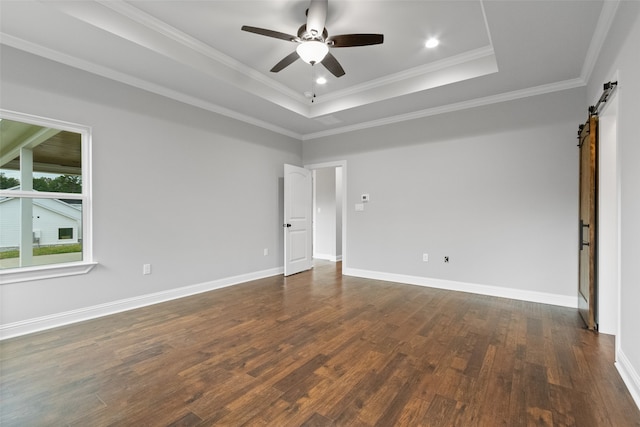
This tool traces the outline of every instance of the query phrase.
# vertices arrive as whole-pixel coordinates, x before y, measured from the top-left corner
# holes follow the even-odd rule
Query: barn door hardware
[[[579,235],[579,249],[581,250],[586,246],[590,246],[590,242],[585,242],[584,239],[584,228],[587,227],[587,233],[590,226],[590,225],[583,222],[583,220],[580,220]]]

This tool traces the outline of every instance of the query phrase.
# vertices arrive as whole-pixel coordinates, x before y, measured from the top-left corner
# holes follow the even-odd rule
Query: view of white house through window
[[[86,242],[85,227],[87,220],[88,193],[84,187],[83,152],[87,143],[88,132],[75,131],[64,124],[50,121],[16,117],[5,113],[0,120],[0,271],[86,261]]]

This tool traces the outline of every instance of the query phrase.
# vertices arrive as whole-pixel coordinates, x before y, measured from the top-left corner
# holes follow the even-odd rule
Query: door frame
[[[341,251],[342,255],[342,272],[344,273],[347,263],[347,201],[347,160],[342,160],[338,161],[333,161],[322,163],[308,164],[303,167],[312,171],[318,169],[342,167],[342,247]]]
[[[619,84],[599,113],[599,139],[601,154],[605,154],[604,163],[601,155],[599,159],[599,182],[609,183],[609,187],[615,194],[605,197],[599,192],[598,215],[600,222],[598,240],[604,244],[599,245],[600,256],[598,260],[598,309],[600,313],[600,332],[620,336],[620,315],[621,297],[620,293],[621,273],[621,223],[620,212],[621,194],[620,157],[618,131],[618,93],[620,89]],[[613,245],[606,245],[606,237],[600,234],[613,232],[615,236],[615,241]],[[619,81],[616,75],[611,81]],[[601,275],[609,271],[609,276]],[[621,339],[616,339],[617,346]]]

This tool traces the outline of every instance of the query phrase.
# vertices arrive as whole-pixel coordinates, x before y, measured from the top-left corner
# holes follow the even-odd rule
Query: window
[[[93,267],[91,239],[90,170],[90,129],[83,126],[1,110],[0,112],[0,283],[7,283],[76,274],[86,273]]]
[[[69,240],[73,239],[73,228],[59,228],[58,231],[58,239],[61,240]]]

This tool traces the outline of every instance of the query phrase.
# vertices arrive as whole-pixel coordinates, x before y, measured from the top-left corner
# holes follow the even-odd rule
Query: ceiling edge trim
[[[400,80],[392,84],[381,86],[378,90],[365,92],[359,96],[351,96],[329,102],[318,103],[314,105],[311,111],[312,117],[316,117],[341,111],[397,97],[416,93],[482,76],[484,76],[498,72],[498,68],[495,56],[480,56],[473,61],[468,61],[409,79]]]
[[[612,26],[620,1],[618,0],[608,0],[603,2],[603,6],[596,25],[593,36],[588,48],[580,75],[585,82],[588,82],[592,73],[605,41]]]
[[[388,86],[393,84],[439,71],[487,57],[494,57],[494,50],[492,45],[488,45],[482,47],[434,62],[425,65],[402,71],[398,73],[376,79],[342,90],[329,93],[316,98],[316,103],[321,103],[354,95],[382,87]]]
[[[128,18],[149,29],[166,37],[223,65],[264,85],[269,87],[298,102],[303,103],[307,102],[304,96],[294,91],[261,73],[256,71],[231,57],[217,50],[197,39],[179,30],[135,7],[122,1],[108,1],[100,0],[100,4]]]
[[[489,24],[487,17],[485,8],[484,4],[484,0],[480,0],[480,5],[485,26],[485,28],[489,41],[489,45],[493,47],[493,43]]]
[[[302,136],[302,140],[305,141],[381,126],[447,113],[499,103],[509,101],[555,92],[586,86],[586,81],[581,78],[576,78],[563,81],[504,93],[441,106],[386,118],[333,129],[314,133],[306,134]]]
[[[172,27],[159,23],[152,27],[149,23],[157,19],[147,15],[137,17],[138,21],[107,6],[102,7],[100,2],[64,2],[56,5],[61,12],[86,24],[116,36],[128,42],[159,55],[185,67],[264,99],[303,116],[307,116],[309,108],[303,95],[294,92],[282,93],[287,89],[281,85],[278,89],[259,81],[238,70],[247,71],[240,68],[233,68],[220,61],[222,54],[174,28],[172,37],[167,35]],[[190,40],[190,45],[185,45],[185,40]],[[236,60],[229,58],[227,62]]]
[[[252,117],[200,99],[138,78],[89,61],[83,60],[73,56],[0,32],[0,44],[11,47],[75,68],[162,96],[186,104],[250,124],[280,134],[297,139],[302,139],[302,135],[292,131]]]

